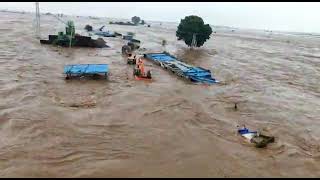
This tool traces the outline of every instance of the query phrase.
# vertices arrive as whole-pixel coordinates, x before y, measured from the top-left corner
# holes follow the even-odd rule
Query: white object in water
[[[242,136],[246,138],[246,139],[250,141],[252,138],[256,136],[256,133],[245,133],[247,134],[242,134]]]

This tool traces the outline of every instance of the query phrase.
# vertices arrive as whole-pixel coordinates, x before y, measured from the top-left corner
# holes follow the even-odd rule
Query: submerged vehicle
[[[59,32],[58,35],[49,35],[49,39],[47,40],[40,40],[40,43],[43,44],[50,44],[57,45],[65,47],[77,46],[82,47],[94,47],[99,48],[108,47],[110,46],[107,46],[105,41],[101,38],[96,39],[96,40],[91,38],[91,37],[86,36],[82,36],[75,33],[75,27],[73,21],[68,21],[66,24],[66,30],[65,35],[63,32]]]
[[[98,29],[100,30],[94,31],[95,36],[96,35],[97,35],[105,37],[113,37],[122,36],[122,34],[116,32],[108,31],[103,31],[103,30],[105,26],[102,26],[102,27]]]
[[[140,48],[140,41],[134,41],[130,40],[126,45],[123,45],[121,50],[123,55],[128,55],[134,53],[132,52]]]
[[[136,55],[137,54],[128,54],[127,60],[127,64],[134,65],[136,64],[136,58],[137,60]]]

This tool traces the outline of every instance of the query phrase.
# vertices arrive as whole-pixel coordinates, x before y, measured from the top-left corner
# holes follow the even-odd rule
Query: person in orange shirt
[[[137,64],[137,68],[140,69],[141,75],[144,76],[145,75],[144,70],[144,64],[142,58],[140,57]]]

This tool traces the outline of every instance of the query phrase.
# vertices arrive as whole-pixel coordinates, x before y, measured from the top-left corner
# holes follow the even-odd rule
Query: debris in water
[[[246,128],[244,124],[243,128],[239,128],[238,131],[238,133],[249,141],[250,143],[254,143],[256,148],[263,148],[267,146],[267,144],[272,143],[274,142],[274,138],[273,136],[269,136],[263,135],[259,133],[256,131],[251,131],[247,128]]]

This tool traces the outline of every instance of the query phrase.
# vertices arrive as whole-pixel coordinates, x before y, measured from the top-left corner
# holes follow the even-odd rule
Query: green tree
[[[212,30],[209,24],[204,24],[203,18],[193,15],[190,16],[187,16],[183,19],[181,20],[177,30],[176,33],[177,38],[178,36],[178,40],[184,40],[184,42],[189,46],[193,45],[192,44],[192,40],[194,35],[196,36],[196,47],[199,47],[203,45],[205,41],[209,39],[211,34],[212,34]]]
[[[143,20],[141,20],[141,24],[144,25],[145,23],[145,21]]]
[[[139,24],[140,20],[141,20],[140,17],[135,16],[131,18],[131,20],[135,25]]]

